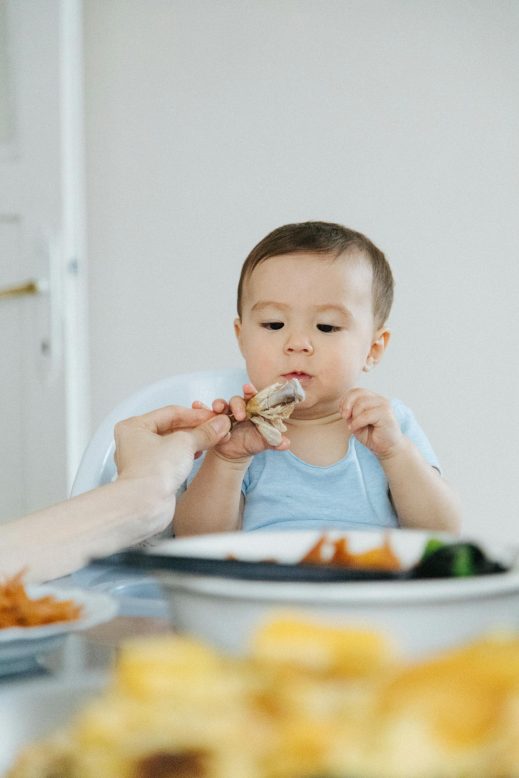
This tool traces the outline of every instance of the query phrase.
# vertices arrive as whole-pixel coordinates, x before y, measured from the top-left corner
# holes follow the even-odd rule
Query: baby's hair
[[[373,299],[373,309],[376,326],[381,327],[388,318],[392,306],[394,284],[391,269],[383,253],[364,235],[338,224],[318,221],[311,221],[285,225],[273,230],[254,247],[243,264],[238,286],[237,305],[238,317],[242,317],[242,297],[245,282],[260,263],[272,257],[291,253],[304,252],[332,255],[336,258],[346,253],[357,251],[366,257],[372,267],[373,279],[372,287]]]

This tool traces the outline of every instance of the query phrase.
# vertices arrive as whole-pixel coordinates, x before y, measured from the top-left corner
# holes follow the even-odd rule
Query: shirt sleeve
[[[410,409],[403,403],[395,398],[392,402],[393,409],[398,420],[402,431],[417,447],[426,461],[433,467],[442,473],[442,468],[429,440]]]

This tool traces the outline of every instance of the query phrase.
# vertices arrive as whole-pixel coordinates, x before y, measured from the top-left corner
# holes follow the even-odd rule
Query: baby
[[[196,464],[185,493],[179,501],[173,524],[176,536],[217,531],[292,529],[354,529],[404,527],[457,532],[460,522],[459,502],[441,475],[435,454],[410,410],[398,400],[390,400],[357,385],[360,374],[374,368],[382,359],[390,337],[386,324],[393,300],[393,277],[384,254],[364,235],[334,223],[308,222],[282,226],[266,236],[250,253],[242,268],[238,289],[238,317],[233,324],[251,383],[243,386],[244,397],[213,401],[215,413],[232,413],[237,422],[228,436]],[[306,395],[286,422],[287,432],[277,447],[269,446],[245,414],[246,401],[265,386],[297,377]]]

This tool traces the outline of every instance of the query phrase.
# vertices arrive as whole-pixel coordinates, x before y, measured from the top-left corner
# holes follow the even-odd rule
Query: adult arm
[[[66,575],[80,568],[92,557],[107,555],[139,542],[167,527],[174,512],[176,491],[190,471],[196,453],[211,448],[227,435],[231,422],[224,416],[216,416],[204,409],[195,410],[170,406],[121,422],[115,427],[116,459],[119,474],[116,481],[61,503],[0,526],[0,573],[4,576],[26,569],[26,580],[39,581]]]

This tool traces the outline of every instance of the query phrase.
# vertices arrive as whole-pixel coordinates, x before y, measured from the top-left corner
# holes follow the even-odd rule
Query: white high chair
[[[244,370],[239,368],[232,368],[213,371],[203,371],[174,375],[144,387],[117,405],[104,419],[95,432],[82,457],[71,491],[71,497],[112,481],[116,473],[115,463],[113,458],[115,447],[113,431],[115,424],[119,421],[132,416],[141,414],[169,404],[191,406],[192,401],[197,400],[210,404],[214,399],[220,397],[228,399],[235,394],[242,395],[242,385],[249,380]]]

